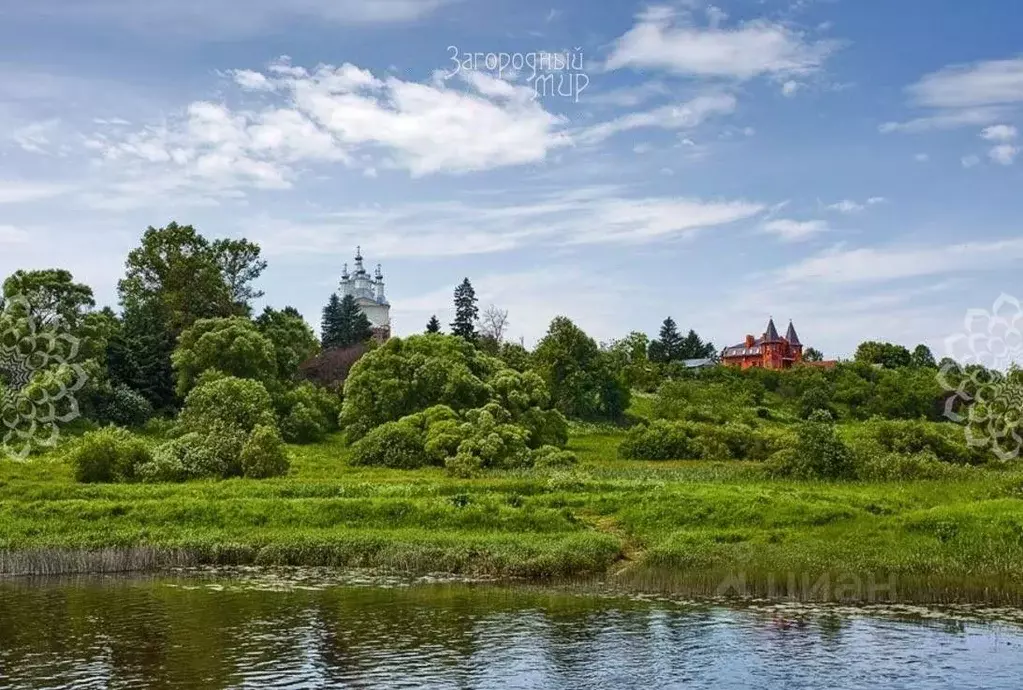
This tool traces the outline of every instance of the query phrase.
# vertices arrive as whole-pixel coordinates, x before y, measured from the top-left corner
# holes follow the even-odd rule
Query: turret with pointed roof
[[[791,345],[801,345],[801,343],[795,329],[792,321],[790,320],[785,338],[789,343]]]
[[[777,330],[772,317],[771,316],[764,337],[765,342],[771,343],[779,341],[780,337]]]

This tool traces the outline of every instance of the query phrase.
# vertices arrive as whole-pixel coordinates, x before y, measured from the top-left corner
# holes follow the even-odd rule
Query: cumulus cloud
[[[249,187],[272,189],[290,188],[303,166],[335,161],[360,169],[400,168],[416,176],[438,173],[461,173],[542,161],[553,148],[570,144],[563,118],[546,111],[530,90],[482,73],[467,73],[459,80],[416,83],[393,77],[380,78],[351,64],[320,66],[311,72],[282,59],[263,72],[241,70],[228,73],[241,90],[271,94],[274,105],[249,109],[202,101],[189,104],[183,116],[133,132],[111,127],[91,137],[85,145],[114,167],[128,166],[133,176],[143,167],[156,168],[178,178],[180,185],[169,179],[170,186],[202,186],[204,192],[237,191]]]
[[[1001,144],[989,150],[988,154],[990,159],[994,162],[1004,166],[1008,166],[1013,164],[1020,150],[1018,147],[1008,144]]]
[[[722,28],[717,21],[703,27],[695,25],[690,15],[664,6],[656,6],[640,14],[634,26],[615,41],[613,50],[606,62],[606,68],[612,70],[624,68],[661,69],[677,74],[746,80],[761,76],[781,76],[806,74],[818,70],[837,46],[831,41],[810,41],[805,35],[782,24],[759,20],[742,23],[730,28]]]
[[[1018,135],[1018,131],[1016,127],[1010,125],[1000,124],[985,128],[981,133],[980,137],[988,141],[1005,142],[1015,140]]]

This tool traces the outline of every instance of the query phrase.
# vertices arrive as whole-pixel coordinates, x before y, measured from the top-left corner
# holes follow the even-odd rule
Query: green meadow
[[[287,477],[262,480],[238,479],[167,484],[79,484],[58,455],[0,464],[0,566],[5,574],[160,568],[177,565],[236,565],[361,567],[420,574],[435,572],[542,580],[600,577],[633,589],[691,594],[763,594],[823,598],[847,597],[939,601],[1023,601],[1023,472],[967,468],[957,479],[892,482],[805,482],[768,478],[760,463],[695,461],[643,462],[616,458],[623,432],[575,425],[567,447],[578,454],[580,463],[571,469],[497,471],[480,478],[458,479],[439,469],[398,470],[349,466],[340,434],[321,444],[289,447],[293,463]]]

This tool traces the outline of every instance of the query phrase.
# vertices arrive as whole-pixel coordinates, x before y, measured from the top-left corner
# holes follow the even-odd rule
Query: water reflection
[[[1023,630],[955,621],[920,623],[831,614],[792,618],[766,612],[703,607],[478,585],[450,584],[401,588],[339,586],[279,591],[213,586],[188,579],[104,579],[0,582],[0,688],[322,688],[666,688],[670,687],[847,688],[1017,688],[1023,675]]]

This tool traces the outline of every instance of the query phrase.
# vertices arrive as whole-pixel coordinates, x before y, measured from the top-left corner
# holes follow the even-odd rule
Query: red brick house
[[[744,369],[755,367],[770,369],[786,369],[803,361],[803,346],[790,320],[785,337],[779,335],[772,318],[769,322],[766,330],[759,339],[749,334],[743,343],[725,348],[720,359],[725,366],[735,366]]]

